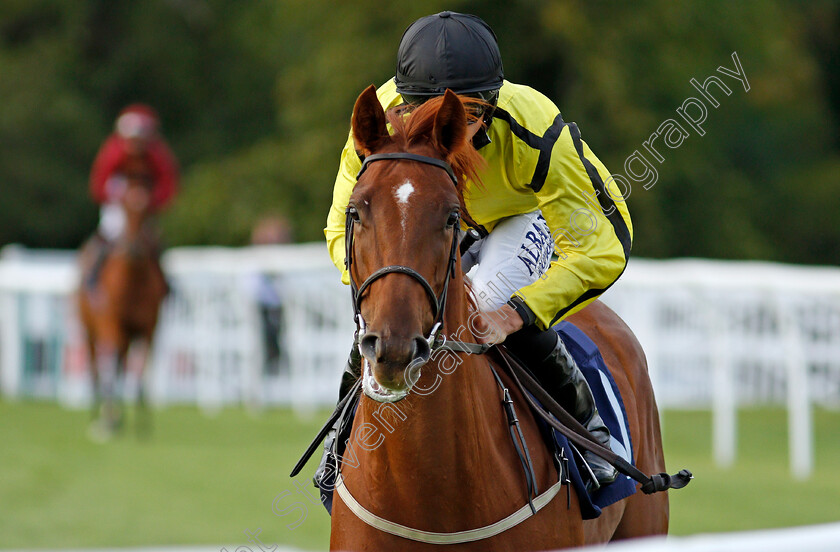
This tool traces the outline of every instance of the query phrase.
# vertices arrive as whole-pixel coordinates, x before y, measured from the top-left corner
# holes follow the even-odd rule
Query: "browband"
[[[393,152],[391,153],[385,153],[375,154],[365,157],[360,170],[356,178],[358,180],[367,168],[370,163],[380,160],[391,159],[402,159],[420,162],[438,167],[445,170],[455,185],[457,186],[457,179],[450,165],[446,162],[442,160],[426,156],[402,152]]]

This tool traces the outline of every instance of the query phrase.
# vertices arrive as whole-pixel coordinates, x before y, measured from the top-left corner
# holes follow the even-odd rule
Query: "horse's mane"
[[[393,132],[391,139],[397,146],[405,150],[416,144],[429,141],[434,125],[435,118],[443,103],[443,96],[430,99],[419,106],[400,106],[389,110],[386,115]],[[472,227],[478,226],[469,214],[464,201],[464,187],[467,180],[471,181],[479,188],[483,187],[478,173],[486,164],[483,158],[466,138],[461,144],[456,145],[450,153],[449,162],[458,178],[457,189],[461,206],[462,218]],[[471,109],[490,107],[487,103],[478,99],[458,96],[467,113],[467,119],[475,124],[484,124],[476,121],[477,117],[471,113]]]
[[[442,104],[443,96],[430,99],[417,107],[407,106],[401,106],[388,111],[387,117],[393,131],[391,138],[397,146],[406,149],[413,145],[428,141],[432,134],[435,118]],[[462,144],[457,145],[450,153],[450,164],[458,178],[457,190],[463,198],[464,184],[468,179],[477,185],[481,186],[478,174],[485,164],[484,160],[468,140],[464,140]],[[473,121],[477,118],[470,113],[470,108],[487,106],[485,102],[473,98],[459,97],[467,113],[468,120]]]

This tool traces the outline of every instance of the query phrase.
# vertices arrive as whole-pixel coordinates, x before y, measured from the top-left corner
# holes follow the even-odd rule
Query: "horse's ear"
[[[355,104],[352,117],[352,133],[354,138],[356,150],[366,157],[377,149],[383,139],[389,136],[387,129],[385,112],[376,95],[376,89],[372,84],[360,94]]]
[[[466,112],[461,101],[455,93],[447,88],[440,108],[435,118],[432,136],[433,141],[441,151],[448,157],[466,144],[467,126]]]

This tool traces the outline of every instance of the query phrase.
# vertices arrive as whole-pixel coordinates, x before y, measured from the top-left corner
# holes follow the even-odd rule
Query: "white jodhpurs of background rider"
[[[127,180],[121,175],[113,175],[106,183],[106,200],[102,205],[100,209],[100,217],[98,229],[99,234],[108,242],[114,242],[125,231],[126,225],[126,216],[122,205],[120,202],[127,189],[128,185]]]

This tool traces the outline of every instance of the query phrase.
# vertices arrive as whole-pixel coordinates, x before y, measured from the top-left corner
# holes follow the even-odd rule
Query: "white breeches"
[[[102,205],[100,210],[99,233],[102,236],[108,241],[114,241],[124,232],[126,224],[126,216],[120,201],[125,194],[128,184],[127,179],[120,174],[116,174],[109,177],[105,184],[105,190],[106,200]]]
[[[529,213],[510,217],[501,222],[484,238],[474,243],[462,258],[462,267],[471,281],[473,293],[478,307],[484,311],[496,310],[506,303],[516,291],[531,284],[544,274],[548,267],[552,257],[554,246],[550,231],[540,210]]]
[[[110,242],[114,241],[124,232],[126,225],[126,218],[124,210],[120,204],[108,203],[102,205],[100,212],[100,218],[98,230],[101,236]]]

